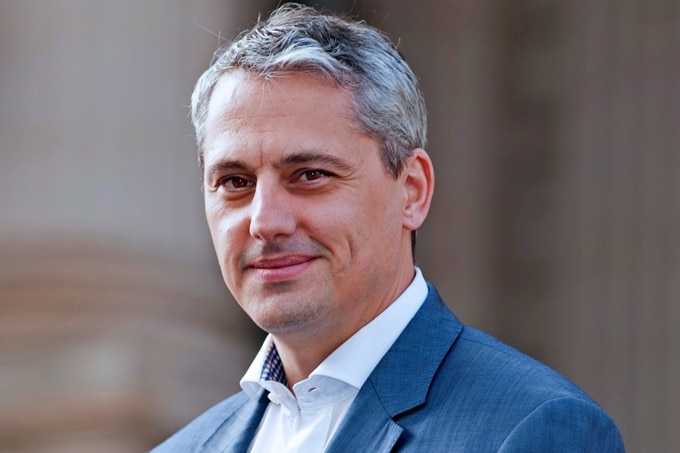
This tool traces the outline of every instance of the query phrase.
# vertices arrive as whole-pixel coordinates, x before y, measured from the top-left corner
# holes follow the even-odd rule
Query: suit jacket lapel
[[[253,400],[249,397],[242,406],[226,418],[224,422],[206,442],[203,446],[201,452],[210,453],[246,453],[253,439],[262,417],[269,401],[265,391],[258,400]]]
[[[347,414],[345,419],[325,453],[365,452],[386,453],[390,452],[402,433],[403,429],[391,419],[390,415],[385,411],[378,393],[371,385],[364,385]]]
[[[444,357],[462,330],[462,325],[443,303],[433,286],[429,285],[428,297],[421,308],[371,374],[361,389],[329,447],[327,453],[355,451],[388,452],[392,450],[404,430],[398,423],[398,416],[424,403],[433,377]]]

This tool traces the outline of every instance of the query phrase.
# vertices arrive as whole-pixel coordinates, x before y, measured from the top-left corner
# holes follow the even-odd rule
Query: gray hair
[[[389,172],[396,178],[403,170],[405,161],[412,153],[413,149],[425,147],[427,124],[425,103],[414,74],[388,38],[378,30],[363,23],[321,13],[314,9],[296,4],[286,4],[274,11],[267,20],[261,21],[216,52],[212,64],[197,81],[191,100],[191,115],[202,163],[202,148],[205,135],[205,123],[211,94],[221,75],[232,69],[243,69],[268,79],[290,72],[305,72],[313,74],[332,85],[350,90],[353,94],[353,116],[359,127],[379,144],[383,152],[383,159]]]

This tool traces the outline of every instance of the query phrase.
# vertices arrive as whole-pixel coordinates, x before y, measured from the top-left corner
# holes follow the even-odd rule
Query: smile
[[[252,272],[257,278],[266,283],[275,283],[290,280],[297,277],[310,267],[317,258],[309,256],[294,255],[257,260],[249,265],[246,270]]]

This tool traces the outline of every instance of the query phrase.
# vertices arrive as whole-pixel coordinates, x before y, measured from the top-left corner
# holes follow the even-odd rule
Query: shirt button
[[[273,403],[279,405],[277,404],[281,404],[281,399],[276,395],[272,393],[269,393],[268,395],[268,399]]]

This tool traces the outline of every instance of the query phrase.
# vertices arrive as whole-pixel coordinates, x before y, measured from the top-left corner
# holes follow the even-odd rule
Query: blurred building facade
[[[680,4],[671,0],[592,1],[540,0],[429,1],[366,0],[313,2],[337,10],[351,11],[388,32],[420,77],[430,113],[430,152],[435,163],[437,184],[432,214],[419,235],[418,263],[460,317],[553,366],[590,392],[619,423],[629,451],[678,451],[680,445],[680,304],[680,60]],[[230,38],[276,4],[272,1],[116,1],[55,0],[51,2],[6,0],[0,6],[0,452],[143,451],[237,388],[238,380],[258,346],[260,335],[232,301],[221,281],[202,213],[202,198],[186,104],[194,82],[223,38]]]

